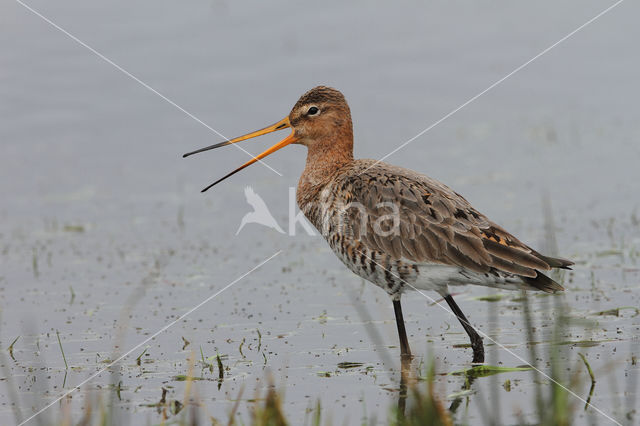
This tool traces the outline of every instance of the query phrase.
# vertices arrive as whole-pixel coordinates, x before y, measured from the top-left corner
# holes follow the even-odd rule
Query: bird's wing
[[[565,267],[571,264],[555,265],[556,260],[541,255],[523,243],[473,208],[463,197],[438,181],[406,169],[380,163],[365,170],[345,175],[336,183],[353,206],[362,206],[366,214],[354,207],[344,210],[344,232],[373,250],[384,253],[395,259],[406,259],[419,263],[438,263],[460,266],[473,271],[484,273],[500,271],[533,278],[537,276],[536,270],[548,270],[552,267]]]

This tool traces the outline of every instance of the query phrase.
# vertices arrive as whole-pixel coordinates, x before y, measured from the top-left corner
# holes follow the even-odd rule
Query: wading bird
[[[342,93],[332,88],[320,86],[305,93],[297,102],[287,117],[272,125],[251,133],[185,154],[184,157],[287,128],[292,128],[292,133],[278,143],[202,190],[203,192],[253,163],[290,144],[301,144],[308,148],[306,164],[297,187],[297,201],[299,208],[324,237],[340,260],[354,273],[384,289],[392,298],[403,360],[411,357],[400,301],[402,293],[408,289],[435,290],[444,298],[470,338],[474,363],[484,363],[484,350],[482,339],[471,325],[449,292],[449,285],[472,284],[497,288],[536,290],[551,292],[562,291],[563,287],[541,272],[555,268],[568,269],[574,262],[542,255],[523,243],[475,209],[460,195],[439,181],[411,170],[368,159],[354,160],[352,121],[349,107]]]

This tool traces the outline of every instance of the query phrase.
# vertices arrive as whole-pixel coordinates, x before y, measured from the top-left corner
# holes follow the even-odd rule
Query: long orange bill
[[[274,124],[242,136],[209,146],[183,155],[184,158],[194,154],[224,146],[280,130],[291,127],[288,116]],[[213,183],[202,190],[201,192],[205,192],[212,187],[243,169],[256,162],[276,151],[298,140],[292,132],[289,136],[274,145],[236,169]]]

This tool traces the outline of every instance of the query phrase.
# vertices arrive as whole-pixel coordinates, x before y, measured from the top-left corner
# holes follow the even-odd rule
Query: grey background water
[[[365,417],[385,422],[398,392],[397,366],[382,363],[380,353],[397,354],[395,324],[387,296],[345,270],[318,236],[286,235],[252,224],[235,236],[241,217],[249,211],[242,188],[251,184],[286,230],[289,213],[288,189],[296,184],[304,163],[303,147],[289,147],[266,160],[282,177],[257,164],[202,196],[198,190],[249,158],[233,147],[183,160],[180,154],[222,139],[12,0],[0,2],[0,283],[2,366],[0,423],[8,424],[33,413],[106,365],[116,343],[124,352],[281,249],[283,253],[153,340],[138,367],[135,360],[143,348],[121,362],[121,399],[115,404],[123,420],[160,422],[154,407],[164,385],[172,399],[182,399],[185,384],[173,378],[188,371],[190,351],[224,355],[227,377],[218,390],[217,375],[195,368],[205,379],[195,385],[207,413],[224,421],[242,387],[245,401],[265,387],[268,369],[285,392],[285,412],[300,423],[318,398],[335,423],[358,423]],[[352,108],[357,157],[380,158],[613,3],[598,1],[538,2],[403,2],[392,4],[325,2],[312,3],[195,1],[36,2],[29,5],[226,136],[242,134],[283,118],[301,93],[320,83],[342,89]],[[567,368],[581,371],[574,357],[579,350],[588,357],[599,379],[592,403],[621,422],[638,395],[631,385],[639,370],[632,361],[640,320],[627,312],[621,317],[587,315],[619,306],[638,306],[640,229],[638,219],[640,128],[638,124],[638,3],[628,0],[386,160],[427,173],[455,188],[487,215],[538,248],[549,247],[549,233],[544,231],[543,199],[547,193],[554,216],[559,253],[579,261],[564,297],[572,315],[598,321],[594,331],[576,325],[565,340],[597,339],[595,346],[569,345]],[[467,343],[455,320],[417,293],[405,297],[405,315],[412,345],[422,361],[431,350],[442,374],[468,366],[470,350],[452,345]],[[529,357],[516,293],[494,304],[473,299],[493,292],[480,288],[459,289],[458,301],[473,323],[525,359]],[[527,419],[535,419],[531,373],[511,373],[512,391],[499,388],[502,421],[515,421],[518,408]],[[479,382],[458,420],[482,418],[482,406],[496,402],[487,380]],[[71,412],[80,415],[87,390],[104,389],[111,377],[105,372],[72,397]],[[363,302],[385,344],[375,346],[355,305]],[[439,375],[438,385],[444,397],[461,389],[463,378]],[[540,333],[555,320],[537,301],[533,313]],[[272,135],[242,145],[255,155],[282,136]],[[501,349],[495,362],[508,367],[523,363]],[[40,418],[50,421],[63,415],[57,403]],[[572,388],[583,398],[589,393],[588,379]],[[363,362],[363,367],[347,370],[336,367],[343,361]],[[70,369],[66,373],[55,331],[60,335]],[[608,422],[589,408],[579,416]],[[242,402],[239,413],[246,420],[252,403]],[[12,360],[5,350],[17,336]],[[127,332],[118,340],[117,324],[124,324]],[[122,311],[129,301],[136,302],[131,312]]]

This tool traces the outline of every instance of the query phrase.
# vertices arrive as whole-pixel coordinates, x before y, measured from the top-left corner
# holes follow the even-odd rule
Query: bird
[[[271,213],[263,199],[254,191],[252,187],[246,186],[244,192],[247,203],[252,206],[254,211],[248,213],[242,218],[241,223],[236,233],[237,236],[243,227],[248,223],[257,223],[274,229],[283,235],[284,232]]]
[[[437,292],[447,303],[469,337],[473,354],[472,363],[484,364],[484,347],[482,339],[454,300],[450,290],[451,286],[471,284],[502,289],[522,289],[554,293],[565,289],[545,273],[556,268],[569,269],[574,263],[569,260],[543,255],[521,241],[474,208],[464,197],[437,180],[412,170],[370,159],[353,159],[353,128],[350,109],[344,95],[335,88],[318,86],[302,95],[285,118],[265,128],[188,153],[184,157],[242,141],[276,131],[291,128],[291,133],[279,142],[203,189],[204,192],[257,161],[290,144],[299,144],[307,147],[306,165],[297,185],[296,200],[299,208],[325,239],[334,253],[352,272],[385,290],[391,298],[398,332],[401,360],[411,359],[412,355],[406,331],[400,297],[409,290],[428,290]]]

